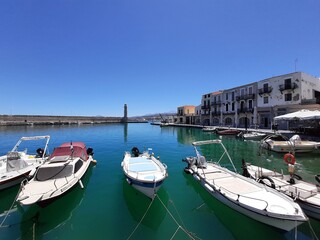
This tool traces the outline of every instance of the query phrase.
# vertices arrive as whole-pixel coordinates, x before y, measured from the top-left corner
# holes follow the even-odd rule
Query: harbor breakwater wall
[[[115,123],[119,123],[124,121],[122,117],[111,117],[93,116],[95,117],[87,116],[55,116],[35,115],[0,115],[0,126],[17,126],[40,125],[60,125],[83,124],[94,124]]]

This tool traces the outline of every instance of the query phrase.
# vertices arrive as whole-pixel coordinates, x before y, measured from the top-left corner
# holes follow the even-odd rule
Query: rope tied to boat
[[[160,202],[173,220],[177,225],[178,226],[176,230],[170,239],[174,239],[175,235],[177,234],[180,229],[185,233],[187,234],[189,238],[194,240],[197,239],[201,239],[197,237],[196,238],[195,234],[187,230],[177,210],[174,205],[172,200],[170,200],[170,203],[172,203],[181,221],[183,226],[181,226],[169,210],[162,201],[158,195],[155,195],[155,198],[152,199],[146,211],[137,225],[133,231],[126,240],[130,239],[141,224],[147,214],[153,203],[156,198],[159,199]]]
[[[14,199],[14,200],[11,205],[5,216],[0,225],[0,228],[7,227],[9,226],[3,226],[3,225],[5,221],[9,215],[16,202],[20,192],[23,186],[24,181],[28,179],[26,179],[22,181],[20,185],[19,189]]]

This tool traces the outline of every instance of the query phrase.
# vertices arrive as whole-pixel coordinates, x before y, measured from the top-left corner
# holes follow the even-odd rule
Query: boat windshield
[[[39,168],[35,178],[38,181],[46,181],[46,180],[62,178],[67,177],[72,175],[73,171],[73,166],[71,165],[63,165],[63,166]]]

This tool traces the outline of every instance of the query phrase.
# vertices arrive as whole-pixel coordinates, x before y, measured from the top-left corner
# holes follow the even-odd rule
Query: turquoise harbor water
[[[187,156],[194,155],[194,151],[191,145],[192,141],[218,138],[215,134],[203,133],[200,129],[167,127],[162,128],[148,124],[111,124],[107,125],[20,127],[0,128],[0,155],[6,154],[21,136],[50,135],[51,139],[49,145],[50,152],[63,142],[72,141],[82,141],[94,149],[94,157],[98,163],[90,168],[83,181],[84,190],[78,186],[65,196],[45,208],[35,206],[22,208],[13,203],[19,187],[15,187],[0,192],[0,236],[0,240],[15,239],[78,239],[190,239],[183,229],[190,231],[194,239],[315,239],[319,239],[320,233],[320,222],[313,219],[309,222],[299,226],[297,230],[285,233],[255,221],[230,209],[211,197],[191,176],[184,173],[183,169],[186,165],[181,160]],[[129,186],[126,182],[120,165],[124,151],[129,150],[135,145],[141,150],[152,146],[154,152],[168,167],[169,176],[160,190],[157,198],[152,202]],[[233,137],[221,137],[224,143],[234,161],[238,171],[241,171],[241,159],[270,168],[285,169],[283,155],[260,153],[258,142],[237,140]],[[320,174],[320,153],[314,154],[298,155],[297,159],[298,165],[297,170],[299,175],[314,182],[313,174]],[[214,156],[210,148],[202,148],[205,154]]]

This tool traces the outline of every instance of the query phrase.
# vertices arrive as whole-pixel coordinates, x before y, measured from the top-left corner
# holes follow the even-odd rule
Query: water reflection
[[[124,178],[123,181],[123,195],[128,209],[131,215],[136,222],[139,223],[146,212],[151,202],[151,200],[128,184]],[[153,202],[150,208],[144,218],[141,224],[150,228],[155,231],[159,228],[167,213],[164,207],[161,203],[159,199],[156,197]],[[157,193],[162,202],[167,207],[169,198],[167,193],[164,187],[161,187]]]
[[[19,211],[21,212],[22,216],[20,227],[21,239],[42,239],[44,235],[49,234],[52,230],[56,230],[62,227],[69,229],[73,228],[72,227],[72,220],[74,211],[81,205],[86,189],[86,187],[83,189],[76,185],[73,189],[61,198],[52,203],[45,208],[41,208],[37,205],[33,205],[28,207],[19,207]],[[88,185],[90,177],[92,174],[92,165],[82,180],[84,187]]]

